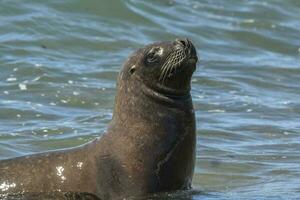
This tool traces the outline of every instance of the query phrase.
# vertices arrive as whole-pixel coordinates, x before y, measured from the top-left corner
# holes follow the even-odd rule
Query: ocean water
[[[279,200],[300,199],[300,1],[296,0],[182,0],[147,1],[143,0],[86,1],[72,0],[59,1],[1,0],[0,8],[0,159],[9,158],[39,152],[77,146],[93,139],[103,133],[112,116],[117,75],[123,62],[132,51],[150,42],[186,37],[190,38],[197,48],[200,60],[192,81],[192,95],[196,112],[197,126],[197,159],[193,184],[193,190],[155,195],[147,199],[182,199],[197,200],[238,199],[262,199]]]

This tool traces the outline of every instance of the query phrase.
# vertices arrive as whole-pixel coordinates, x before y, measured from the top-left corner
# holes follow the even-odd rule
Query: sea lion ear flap
[[[136,71],[136,65],[134,65],[130,67],[129,71],[131,75]]]

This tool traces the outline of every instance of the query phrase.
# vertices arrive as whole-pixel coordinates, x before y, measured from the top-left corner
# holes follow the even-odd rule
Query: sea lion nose
[[[195,57],[196,59],[197,55],[196,49],[195,47],[192,43],[188,38],[184,38],[186,39],[177,39],[174,41],[174,45],[178,47],[183,49],[189,57]]]
[[[181,47],[189,48],[191,43],[189,39],[185,38],[186,39],[178,39],[178,37],[175,41],[175,44],[178,45],[183,46]]]

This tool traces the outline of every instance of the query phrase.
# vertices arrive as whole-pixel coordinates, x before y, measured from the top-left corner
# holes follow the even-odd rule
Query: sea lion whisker
[[[171,74],[173,69],[174,69],[174,68],[176,64],[175,65],[171,65],[166,73],[166,77],[170,77]]]
[[[165,63],[162,68],[160,76],[160,81],[163,77],[165,72],[168,67],[169,64],[168,61],[166,62]]]
[[[173,65],[172,62],[171,58],[168,62],[168,64],[164,72],[163,79],[163,84],[168,76],[168,74]]]
[[[164,85],[167,75],[167,71],[169,70],[170,66],[169,64],[168,66],[165,70],[163,74],[162,82]]]
[[[184,51],[178,50],[171,55],[165,63],[162,70],[163,70],[161,75],[163,84],[168,76],[169,78],[173,70],[178,68],[179,65],[180,67],[180,63],[182,63],[186,57],[185,53],[183,52]]]
[[[168,71],[169,65],[166,65],[160,75],[160,76],[159,80],[163,82],[164,82],[164,79],[167,69]]]
[[[159,80],[163,80],[162,79],[164,76],[165,70],[170,66],[168,66],[170,63],[170,58],[171,58],[173,53],[170,53],[166,58],[166,60],[164,64],[161,69],[161,72]]]
[[[171,59],[168,59],[165,63],[162,70],[161,75],[161,77],[164,83],[164,81],[165,77],[168,70],[171,66],[172,64]]]

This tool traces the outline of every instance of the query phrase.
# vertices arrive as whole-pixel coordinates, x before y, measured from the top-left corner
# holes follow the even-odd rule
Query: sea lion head
[[[146,87],[158,93],[162,93],[169,96],[183,96],[189,94],[191,77],[196,68],[196,64],[198,59],[195,47],[189,39],[177,39],[174,41],[162,42],[158,42],[151,44],[139,49],[130,56],[125,63],[121,72],[120,79],[125,80],[128,82],[134,82]],[[127,85],[130,87],[131,84]]]

